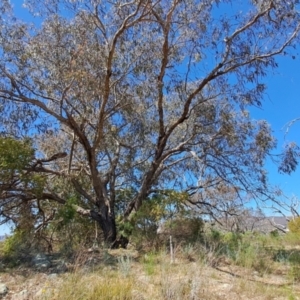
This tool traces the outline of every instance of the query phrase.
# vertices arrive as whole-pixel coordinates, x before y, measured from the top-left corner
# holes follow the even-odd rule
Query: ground
[[[60,273],[53,273],[55,269],[39,270],[23,266],[15,269],[4,269],[0,274],[0,281],[6,284],[9,289],[9,293],[2,300],[22,300],[41,299],[45,300],[76,299],[80,300],[91,299],[118,299],[122,300],[131,299],[135,300],[184,299],[194,300],[199,299],[214,299],[218,300],[249,299],[263,300],[268,299],[300,299],[300,284],[286,276],[288,271],[281,263],[274,267],[272,273],[267,272],[258,272],[252,269],[234,265],[225,258],[209,258],[197,260],[188,255],[178,255],[172,264],[168,253],[137,253],[136,251],[119,249],[110,251],[102,250],[94,252],[82,252],[72,263],[68,263],[65,271]]]

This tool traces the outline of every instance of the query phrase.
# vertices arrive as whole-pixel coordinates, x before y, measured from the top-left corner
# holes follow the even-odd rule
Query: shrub
[[[276,230],[274,230],[270,232],[270,236],[273,238],[278,238],[279,236],[279,232],[276,228]]]
[[[2,245],[1,253],[3,257],[3,260],[8,263],[9,266],[12,267],[16,266],[21,263],[27,261],[30,256],[32,249],[32,248],[36,245],[32,244],[32,236],[30,233],[23,230],[16,229],[12,235],[5,239]]]
[[[190,218],[182,216],[172,220],[168,220],[165,224],[165,228],[163,230],[163,234],[166,235],[172,235],[173,238],[178,241],[190,243],[190,242],[194,242],[196,241],[201,237],[204,225],[203,220],[199,218]]]
[[[288,230],[289,228],[290,232],[300,234],[300,217],[296,217],[298,218],[295,218],[290,221],[289,220],[288,226]]]

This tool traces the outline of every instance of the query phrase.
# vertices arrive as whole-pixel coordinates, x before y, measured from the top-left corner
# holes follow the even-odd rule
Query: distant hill
[[[261,216],[239,216],[237,217],[230,217],[226,219],[222,219],[219,221],[223,224],[223,228],[227,228],[228,230],[249,231],[257,231],[263,233],[268,233],[276,229],[283,232],[288,232],[288,223],[289,217],[273,216],[267,216],[269,217]]]

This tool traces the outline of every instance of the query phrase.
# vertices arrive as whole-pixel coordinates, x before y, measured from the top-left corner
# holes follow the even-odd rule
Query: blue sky
[[[286,142],[294,141],[300,146],[300,121],[291,126],[287,135],[285,133],[287,124],[294,119],[300,117],[300,57],[296,56],[294,60],[289,57],[281,57],[278,59],[279,67],[265,79],[268,89],[263,104],[261,108],[253,108],[249,111],[254,119],[263,119],[267,120],[273,130],[273,134],[277,138],[278,144],[277,148],[274,153],[281,153]],[[300,198],[300,167],[295,172],[290,175],[278,174],[278,166],[268,160],[266,163],[266,168],[269,174],[269,180],[272,185],[277,185],[288,197],[295,196]],[[15,8],[17,15],[25,20],[30,20],[29,14],[21,8],[21,1],[12,1],[12,3],[16,3]],[[0,235],[10,231],[8,226],[0,226]]]
[[[267,120],[273,130],[273,134],[277,139],[278,143],[277,148],[273,153],[278,153],[282,152],[284,146],[287,142],[294,141],[300,146],[300,121],[295,123],[289,129],[289,131],[286,135],[287,124],[294,119],[300,117],[300,104],[299,100],[300,94],[300,58],[298,55],[294,61],[289,57],[282,57],[278,59],[279,67],[271,74],[265,79],[267,84],[268,88],[262,108],[258,109],[251,109],[252,117],[256,119],[263,119]],[[300,198],[300,168],[295,172],[290,175],[282,175],[277,172],[277,166],[268,160],[266,167],[269,173],[269,179],[271,183],[277,185],[289,196],[293,194]]]

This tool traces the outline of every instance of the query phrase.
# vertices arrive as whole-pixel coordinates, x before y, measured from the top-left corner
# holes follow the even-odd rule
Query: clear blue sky
[[[278,60],[279,64],[279,68],[275,70],[274,74],[270,74],[266,79],[268,90],[261,109],[252,109],[251,112],[254,119],[266,119],[271,126],[274,134],[278,141],[277,149],[274,153],[281,153],[286,142],[294,141],[300,146],[300,121],[290,127],[288,134],[285,134],[286,130],[286,125],[292,120],[300,116],[300,58],[298,55],[294,61],[288,57],[282,57]],[[282,175],[277,172],[277,166],[270,162],[267,162],[266,166],[269,173],[270,182],[277,185],[289,196],[293,194],[300,198],[300,166],[296,172],[289,175]]]
[[[300,146],[300,121],[296,123],[290,128],[289,133],[285,136],[286,124],[295,118],[300,117],[300,56],[296,56],[295,61],[288,57],[283,57],[278,59],[279,67],[265,79],[268,88],[262,108],[255,108],[251,109],[251,114],[254,119],[266,119],[272,128],[274,135],[278,141],[277,149],[273,153],[278,153],[282,152],[284,144],[290,141],[294,141]],[[297,171],[289,175],[283,175],[278,173],[278,167],[269,161],[265,164],[268,172],[270,184],[279,186],[288,197],[294,195],[300,198],[300,165]],[[15,8],[17,15],[25,20],[30,20],[29,16],[21,7],[21,0],[12,0],[11,3],[16,3]],[[10,232],[8,226],[0,226],[0,235]]]

